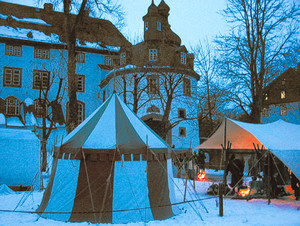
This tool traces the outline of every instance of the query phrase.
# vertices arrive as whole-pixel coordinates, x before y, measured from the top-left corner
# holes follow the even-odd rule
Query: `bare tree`
[[[263,104],[263,89],[267,83],[274,79],[274,70],[276,61],[288,48],[299,30],[299,8],[287,1],[283,0],[229,0],[227,7],[223,12],[227,20],[231,26],[231,34],[219,37],[217,42],[221,55],[219,64],[222,65],[223,74],[228,78],[228,83],[230,84],[231,94],[230,98],[247,116],[251,122],[260,122],[260,116]]]
[[[59,50],[60,56],[55,58],[51,55],[51,60],[48,65],[42,64],[38,59],[36,63],[37,68],[42,68],[46,72],[50,72],[49,76],[49,80],[43,80],[41,74],[39,77],[35,77],[34,85],[39,91],[39,96],[36,102],[35,113],[36,117],[41,117],[42,121],[42,125],[38,125],[41,132],[39,134],[36,127],[34,132],[38,133],[38,137],[40,139],[42,160],[41,171],[46,171],[47,163],[47,143],[52,131],[56,128],[56,123],[64,124],[64,118],[61,103],[64,96],[67,84],[66,71],[66,66],[67,62],[64,56],[63,50]],[[55,97],[54,99],[53,96],[55,92]],[[51,106],[51,111],[48,110]],[[50,125],[47,123],[50,122]],[[52,95],[49,94],[52,93]]]
[[[68,134],[76,127],[78,123],[78,116],[77,89],[76,64],[76,51],[78,43],[77,40],[80,33],[85,26],[84,22],[84,18],[86,13],[91,13],[94,17],[107,19],[114,20],[117,26],[122,26],[124,15],[123,10],[120,5],[114,0],[105,0],[101,1],[97,0],[84,0],[80,1],[76,0],[52,0],[52,3],[58,8],[62,8],[64,16],[64,32],[63,36],[67,45],[68,57],[67,69],[68,81],[68,91],[69,103],[67,115],[67,121],[66,125]],[[39,1],[43,3],[43,0]]]
[[[195,103],[190,108],[197,112],[197,121],[199,132],[199,136],[200,144],[204,139],[204,138],[209,136],[219,122],[223,115],[224,114],[220,112],[224,110],[226,99],[226,92],[224,84],[225,82],[223,78],[219,74],[219,69],[217,59],[217,54],[214,49],[212,45],[207,40],[203,43],[201,42],[191,50],[195,56],[194,64],[195,66],[195,71],[197,71],[200,76],[200,80],[198,83],[198,91],[195,96]]]

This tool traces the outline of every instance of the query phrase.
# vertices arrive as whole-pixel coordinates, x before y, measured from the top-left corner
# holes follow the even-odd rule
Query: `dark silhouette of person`
[[[231,181],[230,186],[233,187],[237,186],[239,187],[243,185],[243,176],[244,168],[245,164],[244,161],[240,160],[241,159],[236,158],[234,154],[232,154],[230,158],[227,166],[226,175],[226,177],[229,171],[231,174]]]
[[[197,165],[199,168],[199,169],[204,170],[205,168],[205,161],[206,157],[203,151],[201,149],[198,154],[198,155],[195,156],[195,161]]]

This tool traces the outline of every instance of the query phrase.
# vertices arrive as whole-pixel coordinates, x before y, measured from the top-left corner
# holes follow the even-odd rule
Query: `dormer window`
[[[148,31],[149,28],[148,23],[149,22],[145,22],[144,27],[145,31]]]
[[[161,22],[157,22],[157,30],[160,31],[161,31]]]
[[[282,91],[281,92],[281,99],[285,99],[286,98],[286,94],[284,90]]]
[[[122,52],[120,55],[120,65],[122,65],[126,64],[126,52]]]
[[[186,64],[187,60],[186,62],[186,58],[187,54],[183,52],[181,52],[181,64]]]
[[[149,61],[157,61],[158,54],[157,53],[157,49],[149,49]]]

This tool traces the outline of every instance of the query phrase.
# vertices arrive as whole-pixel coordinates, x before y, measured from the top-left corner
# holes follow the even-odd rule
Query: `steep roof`
[[[168,148],[165,142],[157,135],[136,115],[120,100],[117,94],[113,94],[110,98],[97,109],[75,129],[67,136],[62,145],[59,152],[75,154],[81,147],[85,150],[90,150],[94,152],[102,152],[106,153],[117,148],[122,154],[127,153],[142,154],[146,153],[147,146],[151,149],[163,153],[167,153]]]
[[[202,144],[196,147],[196,149],[222,149],[221,145],[228,141],[232,143],[231,149],[242,150],[253,150],[255,145],[259,145],[260,149],[263,146],[268,149],[273,153],[285,164],[291,169],[298,178],[300,178],[300,125],[298,125],[279,120],[275,122],[266,124],[257,124],[240,122],[230,119],[225,119],[220,126],[210,138]]]
[[[1,30],[5,29],[10,31],[8,35],[5,31],[1,33],[1,37],[17,38],[35,41],[43,41],[41,42],[60,44],[65,43],[65,39],[64,35],[65,31],[64,18],[64,13],[55,11],[54,12],[52,4],[44,4],[44,8],[37,8],[3,2],[0,2],[0,20]],[[80,46],[93,48],[91,43],[101,43],[102,45],[113,46],[131,45],[128,41],[113,24],[109,21],[101,19],[89,17],[88,12],[86,10],[82,21],[79,25],[80,32],[78,32],[78,41]],[[75,21],[77,15],[72,15],[72,20]],[[16,36],[11,36],[12,32]],[[43,39],[42,36],[46,36]]]

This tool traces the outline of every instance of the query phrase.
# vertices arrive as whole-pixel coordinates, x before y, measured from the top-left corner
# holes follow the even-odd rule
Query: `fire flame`
[[[239,190],[238,195],[244,197],[249,195],[250,193],[250,188],[245,188],[247,189],[240,189],[240,192]]]
[[[205,170],[201,170],[200,168],[198,175],[197,173],[197,181],[205,181],[205,177],[206,175]]]

